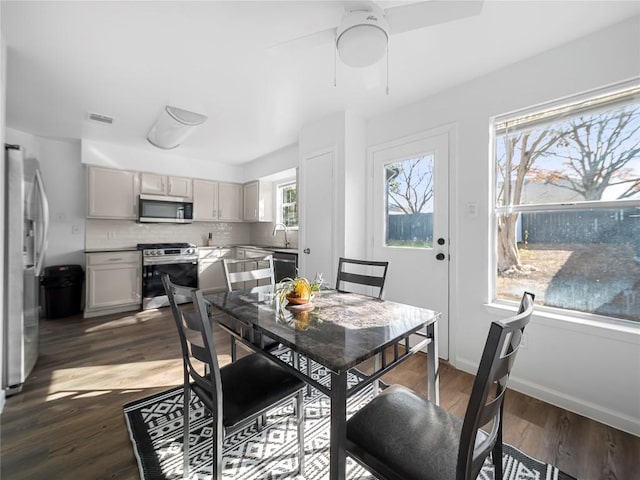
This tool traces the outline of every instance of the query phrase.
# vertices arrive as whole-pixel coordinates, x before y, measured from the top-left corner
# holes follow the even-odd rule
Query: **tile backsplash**
[[[210,223],[198,222],[190,224],[166,224],[138,223],[133,221],[115,220],[103,220],[87,219],[85,227],[85,249],[89,250],[103,248],[135,247],[139,243],[180,242],[194,243],[199,246],[207,244],[208,234],[212,233],[213,244],[217,246],[247,244],[251,243],[251,224],[235,223]]]

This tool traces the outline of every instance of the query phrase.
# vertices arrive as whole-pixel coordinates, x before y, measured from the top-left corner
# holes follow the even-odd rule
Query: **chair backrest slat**
[[[243,282],[250,281],[269,280],[268,284],[275,285],[275,278],[273,262],[273,258],[270,254],[266,256],[246,259],[223,259],[223,269],[225,274],[228,291],[232,291],[234,285]]]
[[[457,480],[476,478],[488,453],[501,435],[502,410],[508,379],[519,347],[522,334],[532,315],[534,295],[525,291],[517,315],[503,321],[492,322],[477,372],[463,424],[458,455]],[[488,438],[480,444],[476,446],[476,438],[479,429],[489,424],[493,422]]]
[[[188,312],[182,311],[183,320],[187,328],[192,331],[201,332],[202,328],[202,321],[195,312]]]
[[[368,287],[379,288],[377,297],[382,299],[389,262],[352,259],[340,257],[336,282],[336,290],[344,292],[349,290],[345,284],[354,284]],[[357,271],[353,271],[353,265],[356,266]]]

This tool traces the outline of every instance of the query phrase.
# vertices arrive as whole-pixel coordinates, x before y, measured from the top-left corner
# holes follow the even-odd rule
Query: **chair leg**
[[[236,342],[234,337],[232,335],[231,337],[231,361],[234,362],[236,361],[236,354],[237,356],[236,349]]]
[[[498,426],[498,430],[495,444],[492,450],[491,456],[494,467],[494,479],[498,480],[502,480],[503,476],[503,469],[502,462],[503,454],[502,431],[502,419],[503,413],[501,408],[499,417],[500,425]]]
[[[189,479],[189,440],[190,418],[190,396],[191,392],[187,382],[185,383],[186,387],[183,394],[183,463],[183,479]]]
[[[373,359],[374,365],[374,375],[380,368],[380,355],[376,354]],[[379,384],[379,380],[375,380],[373,383],[372,388],[373,396],[376,396],[379,392],[380,388]]]
[[[307,376],[312,379],[312,361],[311,359],[307,357],[307,362],[306,366],[307,372]],[[307,396],[311,397],[312,392],[312,388],[311,384],[307,384]]]
[[[499,480],[503,479],[502,455],[502,442],[496,442],[496,444],[492,450],[492,460],[494,467],[494,479]]]
[[[303,390],[300,390],[296,397],[296,419],[298,430],[298,444],[299,448],[298,451],[299,461],[298,474],[304,476],[305,468],[305,460],[304,437],[304,395]]]

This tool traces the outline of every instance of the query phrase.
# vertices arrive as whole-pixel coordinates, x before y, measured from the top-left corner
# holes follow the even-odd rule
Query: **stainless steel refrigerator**
[[[38,355],[39,288],[39,277],[42,272],[46,250],[49,219],[48,205],[38,161],[34,158],[24,158],[22,148],[14,145],[5,145],[5,213],[6,229],[4,260],[5,310],[3,314],[4,343],[3,347],[4,357],[2,377],[2,386],[7,396],[20,392],[27,377],[35,365]]]

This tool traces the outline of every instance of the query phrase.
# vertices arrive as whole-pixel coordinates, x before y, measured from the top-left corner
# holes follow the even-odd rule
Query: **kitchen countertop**
[[[108,247],[100,248],[84,249],[85,253],[95,253],[112,252],[135,251],[137,251],[136,245],[132,247]]]
[[[202,246],[198,246],[199,249],[214,249],[233,248],[237,247],[239,248],[243,248],[261,250],[267,250],[273,252],[278,252],[294,254],[298,254],[298,248],[287,248],[270,245],[248,245],[244,244],[242,245],[235,245],[213,246],[208,246],[204,245]]]
[[[236,248],[234,247],[262,250],[266,250],[274,252],[278,252],[294,254],[298,254],[298,249],[294,248],[287,248],[269,245],[237,245],[215,246],[210,246],[202,245],[197,247],[200,249],[209,249],[232,248]],[[109,247],[85,249],[85,253],[117,252],[128,251],[137,251],[136,245],[129,247]]]
[[[261,250],[267,250],[275,252],[298,254],[298,248],[288,248],[275,246],[259,245],[238,245],[238,247],[245,248],[251,248]]]

